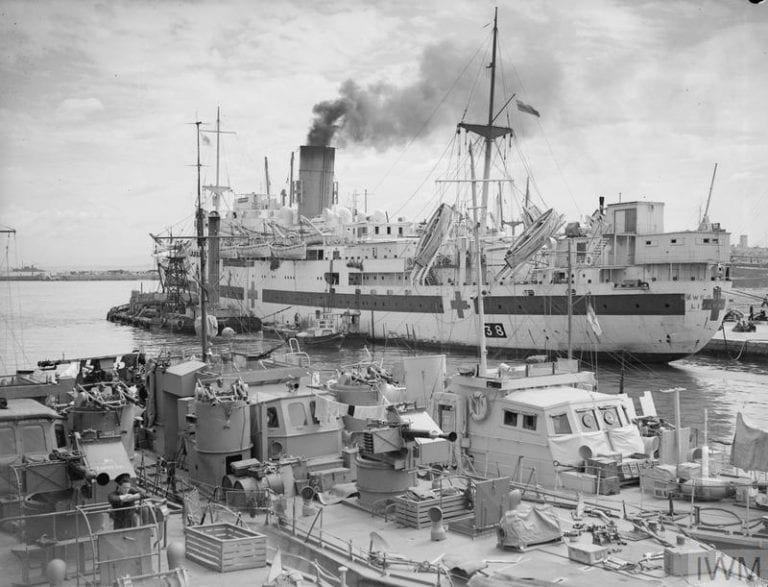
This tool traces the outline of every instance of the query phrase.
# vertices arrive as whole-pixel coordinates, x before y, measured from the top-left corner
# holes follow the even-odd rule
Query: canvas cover
[[[580,448],[584,446],[588,447],[591,452],[591,456],[605,455],[614,452],[610,443],[608,436],[604,430],[595,432],[576,434],[567,434],[549,437],[548,440],[553,460],[562,465],[573,466],[578,466],[583,462],[584,457],[580,452]]]
[[[560,539],[562,534],[557,516],[549,505],[534,506],[520,505],[515,509],[507,511],[501,518],[498,531],[498,541],[500,546],[506,547],[523,548],[529,545],[533,545]]]
[[[735,466],[748,471],[768,471],[768,432],[748,424],[740,412],[737,417],[736,428],[733,442],[730,462]]]
[[[630,425],[618,428],[609,429],[608,434],[610,442],[613,448],[613,452],[620,453],[624,458],[636,453],[644,453],[645,446],[639,431],[635,425],[631,424]]]

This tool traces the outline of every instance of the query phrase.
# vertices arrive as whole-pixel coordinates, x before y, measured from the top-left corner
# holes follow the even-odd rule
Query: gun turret
[[[107,472],[97,472],[81,463],[70,461],[68,464],[70,475],[73,480],[83,479],[88,482],[91,482],[95,480],[98,485],[103,486],[107,485],[111,479]]]
[[[392,463],[395,469],[399,469],[448,462],[452,453],[451,443],[457,439],[456,432],[444,433],[425,411],[418,410],[407,412],[397,412],[395,421],[387,425],[371,425],[361,433],[360,454],[367,458]]]
[[[417,438],[442,439],[448,440],[449,442],[453,442],[456,440],[457,436],[455,432],[445,433],[439,432],[435,430],[419,430],[410,428],[410,426],[406,424],[401,427],[400,433],[402,438],[407,441],[411,441]]]

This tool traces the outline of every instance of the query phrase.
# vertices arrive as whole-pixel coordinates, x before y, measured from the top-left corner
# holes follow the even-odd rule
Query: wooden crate
[[[204,566],[222,572],[266,566],[266,537],[260,533],[228,523],[217,523],[205,525],[192,526],[185,528],[185,545],[187,558]]]
[[[466,509],[466,499],[463,494],[453,495],[419,500],[403,496],[394,499],[396,506],[396,521],[404,526],[420,529],[432,525],[428,513],[429,509],[436,506],[441,508],[443,513],[443,520],[447,521],[472,514],[472,510]]]

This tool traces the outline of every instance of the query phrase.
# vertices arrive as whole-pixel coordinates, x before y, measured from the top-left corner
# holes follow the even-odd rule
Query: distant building
[[[731,276],[734,289],[768,288],[768,247],[748,247],[748,235],[740,235],[739,244],[731,247]]]
[[[34,281],[51,280],[51,272],[38,268],[33,265],[25,265],[18,268],[12,268],[9,273],[0,274],[0,280],[5,281]]]

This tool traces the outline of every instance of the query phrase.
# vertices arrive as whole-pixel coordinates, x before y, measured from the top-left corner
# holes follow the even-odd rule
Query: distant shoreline
[[[75,271],[56,273],[41,273],[16,275],[12,274],[0,275],[0,281],[33,281],[37,282],[54,281],[124,281],[147,280],[159,280],[158,272],[154,270],[145,271],[107,270],[109,271]]]

